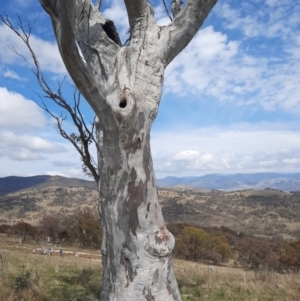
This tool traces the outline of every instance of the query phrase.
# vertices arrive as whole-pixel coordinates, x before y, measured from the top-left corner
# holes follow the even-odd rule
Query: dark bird
[[[101,27],[103,27],[103,29],[109,38],[114,41],[114,42],[120,46],[122,46],[121,41],[116,28],[114,24],[111,20],[107,20],[105,24]]]

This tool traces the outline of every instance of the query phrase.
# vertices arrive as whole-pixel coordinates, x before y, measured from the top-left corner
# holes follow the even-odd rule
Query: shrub
[[[175,249],[175,253],[178,257],[183,258],[189,260],[199,261],[199,260],[212,262],[215,264],[229,260],[233,255],[229,244],[225,237],[221,235],[214,235],[207,232],[201,229],[193,227],[185,227],[180,233],[177,237],[177,241]]]
[[[19,275],[14,278],[14,288],[18,290],[22,290],[27,288],[31,285],[30,284],[31,271],[27,270],[25,270],[25,266],[22,266],[21,274]]]

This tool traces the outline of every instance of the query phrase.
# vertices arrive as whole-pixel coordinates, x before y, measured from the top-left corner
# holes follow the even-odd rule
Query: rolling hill
[[[226,227],[241,232],[256,235],[276,236],[280,235],[285,238],[300,239],[300,192],[290,192],[268,188],[260,190],[249,189],[236,191],[222,191],[214,189],[206,189],[192,188],[185,185],[178,185],[176,181],[177,186],[172,188],[168,187],[159,187],[159,197],[166,223],[184,223],[204,227]],[[70,214],[84,207],[89,207],[97,211],[98,193],[94,182],[76,179],[69,179],[61,177],[40,176],[25,178],[11,177],[0,179],[0,185],[2,189],[2,196],[0,196],[0,223],[13,224],[20,220],[26,221],[35,225],[39,223],[41,216],[45,214]],[[261,176],[261,181],[267,181],[265,177]],[[8,191],[12,192],[3,194]]]
[[[69,178],[58,176],[38,175],[40,176],[24,177],[12,176],[0,178],[0,195],[2,195],[13,192],[28,188],[44,188],[52,186],[63,187],[69,187],[74,186],[74,187],[78,186],[85,187],[92,189],[97,189],[95,181],[90,181],[74,178]]]

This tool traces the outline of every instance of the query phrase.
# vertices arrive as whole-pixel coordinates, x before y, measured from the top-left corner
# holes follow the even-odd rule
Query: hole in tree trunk
[[[127,99],[124,97],[123,96],[119,104],[119,105],[121,108],[125,108],[127,104]]]

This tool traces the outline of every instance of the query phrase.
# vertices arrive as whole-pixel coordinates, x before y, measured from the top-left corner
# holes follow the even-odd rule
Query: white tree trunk
[[[125,141],[119,143],[125,147],[121,150],[122,160],[115,170],[104,160],[100,183],[100,208],[103,230],[103,243],[102,247],[103,265],[103,272],[101,300],[180,300],[176,282],[173,274],[171,256],[174,245],[174,238],[165,226],[157,196],[157,192],[150,152],[149,137],[149,124],[143,114],[137,113],[133,119],[137,125],[137,129],[133,129],[130,139],[135,141],[131,148]],[[114,161],[114,155],[110,156]]]
[[[101,155],[100,160],[101,172],[99,185],[100,197],[100,209],[103,227],[103,272],[101,300],[180,300],[177,284],[173,273],[171,256],[174,245],[174,237],[166,228],[159,203],[150,149],[150,131],[152,123],[156,115],[161,94],[164,66],[160,59],[156,56],[155,51],[145,51],[141,53],[132,52],[133,59],[128,55],[127,48],[123,48],[117,57],[117,64],[122,67],[117,76],[118,87],[111,91],[111,102],[115,104],[113,108],[119,125],[118,130],[113,132],[100,130]],[[152,42],[152,31],[150,37],[146,36],[144,40],[144,47],[149,50],[155,47]],[[109,143],[104,142],[111,139],[111,135],[117,138]],[[136,65],[133,71],[131,65]],[[101,129],[106,128],[100,124]]]
[[[103,270],[101,300],[128,301],[132,300],[159,301],[181,300],[172,265],[172,251],[174,247],[174,237],[166,228],[159,203],[150,149],[150,132],[153,121],[156,117],[161,96],[164,72],[166,67],[172,60],[190,41],[202,24],[216,0],[189,0],[170,25],[163,27],[157,26],[154,20],[152,7],[147,0],[125,0],[130,26],[131,39],[128,46],[121,46],[111,27],[107,30],[109,23],[99,12],[98,7],[93,5],[90,0],[71,0],[67,1],[47,0],[40,0],[44,8],[51,17],[60,52],[71,77],[78,88],[92,107],[98,119],[97,124],[99,172],[100,177],[98,182],[100,197],[99,206],[103,229]],[[77,45],[80,47],[84,60],[80,56]]]

